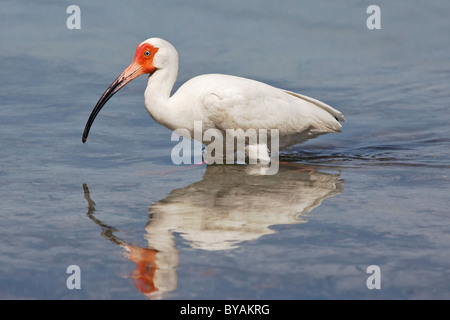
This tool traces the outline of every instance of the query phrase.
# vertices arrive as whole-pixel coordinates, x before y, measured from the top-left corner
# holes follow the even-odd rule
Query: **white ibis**
[[[150,38],[137,46],[133,62],[122,73],[107,89],[96,104],[86,124],[82,139],[84,144],[88,136],[91,125],[101,109],[112,96],[130,81],[143,74],[149,74],[147,87],[145,91],[145,102],[147,110],[154,120],[172,130],[186,129],[193,135],[195,122],[201,121],[203,133],[209,129],[217,129],[224,133],[227,129],[257,130],[264,129],[269,130],[278,129],[280,148],[294,145],[322,134],[341,131],[340,121],[345,121],[343,114],[330,106],[318,100],[257,81],[240,77],[221,74],[208,74],[195,77],[185,83],[171,96],[171,92],[178,75],[178,53],[170,43],[160,38]],[[264,150],[268,157],[268,146],[258,145],[256,150]]]

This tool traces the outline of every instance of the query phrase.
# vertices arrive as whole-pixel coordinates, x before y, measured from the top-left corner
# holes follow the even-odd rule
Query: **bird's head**
[[[128,83],[139,76],[145,74],[153,75],[157,70],[165,68],[169,61],[171,56],[173,56],[175,51],[176,61],[178,58],[175,48],[165,40],[157,38],[151,38],[138,45],[135,54],[133,61],[116,79],[107,89],[100,98],[93,110],[86,124],[82,139],[83,143],[87,140],[90,128],[99,112],[109,99],[117,92]]]

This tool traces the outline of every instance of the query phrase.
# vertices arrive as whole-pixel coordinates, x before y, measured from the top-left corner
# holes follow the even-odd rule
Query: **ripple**
[[[441,154],[437,153],[430,153],[426,154],[417,152],[416,148],[412,148],[402,145],[376,145],[342,150],[304,150],[300,151],[296,150],[287,151],[280,154],[280,161],[308,163],[318,165],[323,164],[329,166],[350,168],[352,167],[375,166],[396,166],[415,167],[450,168],[450,162],[448,158]]]

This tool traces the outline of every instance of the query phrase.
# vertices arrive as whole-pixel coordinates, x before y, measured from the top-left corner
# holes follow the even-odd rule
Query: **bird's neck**
[[[172,120],[173,122],[173,108],[171,105],[171,92],[177,77],[178,72],[177,68],[171,70],[168,68],[164,69],[158,70],[148,78],[148,83],[145,92],[145,104],[148,112],[156,121],[174,131]]]

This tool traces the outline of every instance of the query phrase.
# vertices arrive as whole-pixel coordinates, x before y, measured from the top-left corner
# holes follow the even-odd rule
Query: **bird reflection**
[[[191,247],[203,250],[229,250],[237,247],[245,241],[255,240],[264,235],[274,233],[270,226],[282,224],[296,224],[306,222],[304,215],[320,205],[324,199],[342,193],[344,183],[339,174],[332,174],[303,168],[291,163],[290,165],[281,165],[276,175],[249,175],[250,166],[236,165],[208,165],[202,180],[180,189],[173,190],[166,198],[159,201],[149,207],[149,219],[145,229],[146,248],[135,246],[114,235],[117,229],[105,224],[94,216],[95,204],[91,198],[87,185],[83,185],[85,197],[89,205],[88,217],[102,228],[102,235],[111,242],[125,249],[126,255],[130,260],[136,263],[137,267],[131,274],[138,289],[150,298],[162,298],[177,289],[177,276],[176,271],[179,261],[179,256],[173,234],[178,234],[187,241]]]

